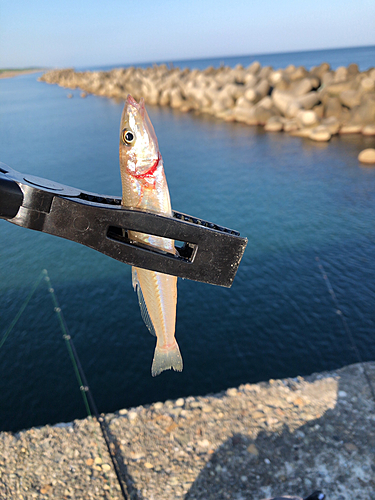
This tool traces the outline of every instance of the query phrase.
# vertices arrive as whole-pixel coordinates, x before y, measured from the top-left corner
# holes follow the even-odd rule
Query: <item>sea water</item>
[[[231,289],[178,279],[177,336],[184,361],[183,373],[166,372],[153,379],[150,373],[155,341],[143,324],[131,282],[130,267],[76,243],[0,221],[0,334],[8,328],[42,270],[47,269],[100,413],[155,401],[214,392],[244,383],[334,369],[358,361],[315,260],[317,255],[323,263],[363,360],[375,360],[374,324],[375,320],[375,169],[358,164],[357,155],[363,148],[375,146],[373,138],[356,135],[337,137],[323,144],[282,134],[264,133],[262,128],[224,122],[206,115],[183,114],[172,109],[147,106],[159,141],[174,209],[235,229],[250,240]],[[118,137],[122,103],[92,95],[82,100],[78,92],[38,82],[35,74],[0,81],[0,160],[14,169],[101,194],[121,195],[118,155]],[[85,409],[48,289],[42,282],[0,352],[0,429],[9,430],[85,417]],[[346,64],[358,61],[355,50]],[[362,64],[372,66],[371,59]]]

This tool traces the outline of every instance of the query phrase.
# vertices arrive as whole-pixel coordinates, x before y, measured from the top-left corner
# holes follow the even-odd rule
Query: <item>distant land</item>
[[[20,75],[21,74],[25,74],[43,71],[45,71],[45,68],[23,68],[17,69],[11,68],[9,68],[4,69],[0,69],[0,79],[3,78],[9,78]]]

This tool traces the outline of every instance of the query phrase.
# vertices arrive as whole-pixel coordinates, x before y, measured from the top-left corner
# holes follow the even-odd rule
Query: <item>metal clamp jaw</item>
[[[80,243],[127,264],[193,280],[227,287],[231,286],[247,243],[247,239],[240,236],[237,232],[197,218],[177,212],[173,212],[173,218],[121,207],[121,197],[111,197],[94,194],[37,177],[20,173],[0,162],[0,217],[16,225],[51,234]],[[129,230],[173,239],[178,251],[176,255],[148,246],[133,242],[126,236]]]

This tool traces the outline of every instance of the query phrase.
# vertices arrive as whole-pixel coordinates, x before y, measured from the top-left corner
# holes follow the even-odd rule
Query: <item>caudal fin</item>
[[[162,348],[156,345],[151,371],[152,376],[157,376],[163,371],[170,369],[181,372],[183,368],[183,363],[179,348],[177,342],[175,342],[174,346],[168,349]]]

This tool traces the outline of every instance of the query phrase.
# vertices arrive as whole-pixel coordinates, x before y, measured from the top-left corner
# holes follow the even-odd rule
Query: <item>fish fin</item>
[[[132,284],[134,289],[137,293],[139,305],[140,306],[141,316],[145,324],[152,335],[156,337],[156,333],[149,314],[139,282],[137,276],[137,271],[133,266],[132,271]]]
[[[134,267],[132,267],[132,285],[135,292],[136,290],[137,284],[139,284],[137,274],[136,268]]]
[[[157,376],[163,371],[171,369],[181,372],[183,368],[183,363],[179,348],[177,342],[170,348],[168,349],[161,348],[160,346],[156,345],[152,366],[151,371],[152,376]]]

